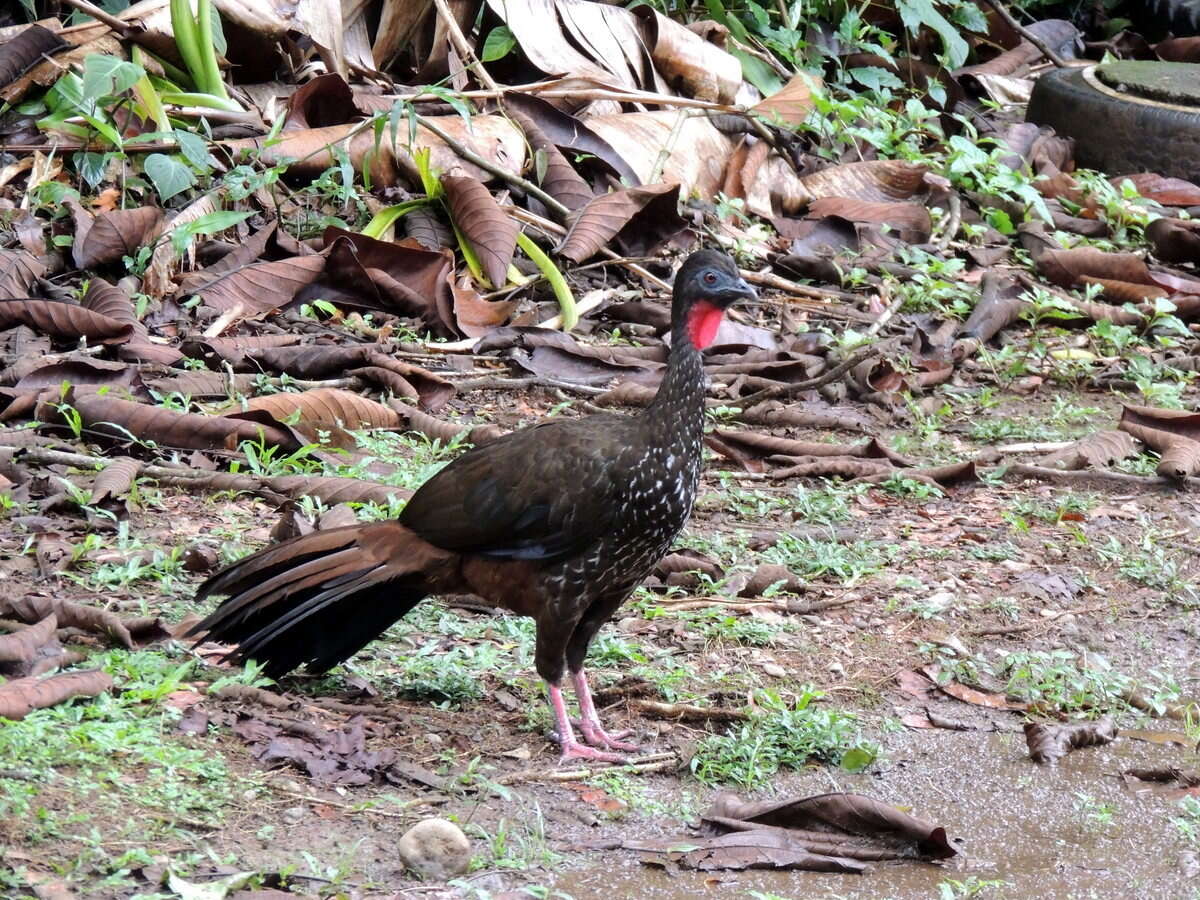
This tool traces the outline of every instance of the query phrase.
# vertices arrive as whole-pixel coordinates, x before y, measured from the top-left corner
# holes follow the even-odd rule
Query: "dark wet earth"
[[[1137,791],[1125,785],[1119,774],[1130,767],[1179,766],[1187,750],[1120,738],[1110,745],[1073,752],[1054,766],[1040,766],[1029,760],[1023,734],[935,731],[892,736],[890,761],[879,774],[854,775],[822,769],[788,778],[787,793],[802,796],[836,789],[864,793],[944,826],[951,837],[963,840],[963,854],[944,865],[876,862],[864,876],[798,872],[670,872],[640,863],[638,852],[605,853],[603,859],[560,874],[550,885],[578,900],[641,898],[648,900],[771,895],[789,900],[965,897],[969,896],[1079,900],[1086,898],[1200,898],[1200,877],[1189,877],[1190,860],[1172,819],[1180,814],[1177,795],[1138,783]],[[978,882],[1004,882],[982,888],[978,894],[967,893]]]

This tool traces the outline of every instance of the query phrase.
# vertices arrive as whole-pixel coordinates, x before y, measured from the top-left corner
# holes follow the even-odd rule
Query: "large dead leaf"
[[[99,504],[110,498],[119,498],[125,496],[131,491],[142,468],[142,464],[139,460],[129,457],[116,457],[96,477],[90,499],[91,505]]]
[[[382,141],[377,141],[372,129],[363,130],[355,123],[284,133],[267,147],[261,137],[223,142],[233,151],[256,150],[265,165],[278,165],[289,159],[289,175],[315,178],[338,162],[329,148],[337,145],[345,150],[355,170],[361,172],[367,164],[375,184],[396,184],[401,174],[411,183],[419,183],[419,172],[410,154],[421,148],[429,148],[431,169],[436,172],[470,175],[486,182],[495,179],[494,174],[463,159],[428,128],[418,124],[415,139],[410,146],[406,124],[402,116],[397,133],[386,128]],[[520,129],[503,116],[472,115],[469,125],[456,115],[430,118],[435,127],[489,161],[517,175],[525,164],[525,139]]]
[[[1106,717],[1096,721],[1063,725],[1026,722],[1024,731],[1031,758],[1037,763],[1054,763],[1073,749],[1110,743],[1117,737],[1117,730],[1111,718]]]
[[[1146,236],[1153,246],[1156,257],[1164,262],[1179,263],[1200,263],[1200,224],[1194,220],[1185,220],[1169,218],[1159,218],[1150,223],[1146,230]]]
[[[818,219],[828,216],[837,216],[853,222],[866,222],[887,225],[896,230],[900,239],[908,243],[921,243],[929,239],[932,227],[931,217],[925,207],[915,203],[867,201],[837,196],[829,196],[816,199],[810,204],[808,215]]]
[[[719,131],[706,117],[689,115],[687,110],[625,113],[592,117],[587,120],[588,126],[616,150],[636,173],[640,184],[656,181],[679,183],[682,196],[713,197],[723,185],[726,165],[734,147],[733,138]],[[656,169],[660,169],[661,177],[651,178]]]
[[[927,166],[902,160],[872,160],[835,165],[798,179],[800,186],[811,201],[824,197],[839,197],[871,202],[892,202],[909,200],[924,190],[924,179],[929,170]]]
[[[410,239],[399,242],[386,242],[330,226],[323,236],[329,254],[324,274],[296,297],[299,303],[321,298],[336,304],[416,317],[437,334],[445,336],[454,334],[450,283],[454,255],[446,251],[430,251]]]
[[[945,829],[860,794],[834,793],[793,800],[744,803],[732,794],[721,794],[701,820],[702,834],[699,838],[625,843],[626,848],[664,852],[679,865],[703,870],[761,868],[799,868],[823,871],[864,872],[863,861],[912,859],[933,861],[957,855],[956,841],[948,840]]]
[[[1122,431],[1106,430],[1091,434],[1044,458],[1043,464],[1070,470],[1092,468],[1100,470],[1108,468],[1112,463],[1137,455],[1137,446],[1130,434]]]
[[[313,255],[270,261],[262,258],[277,226],[273,223],[252,236],[249,240],[206,269],[190,273],[180,281],[179,296],[199,295],[206,305],[223,313],[240,308],[244,317],[255,318],[290,304],[300,290],[309,285],[323,273],[325,266],[325,257]]]
[[[138,441],[151,441],[162,447],[177,449],[235,449],[240,442],[261,440],[291,449],[297,448],[294,439],[284,430],[222,417],[186,413],[98,394],[75,394],[67,398],[66,404],[79,414],[84,432],[90,437],[101,437],[122,444]],[[43,421],[61,423],[66,420],[57,403],[39,405],[38,418]]]
[[[973,340],[978,344],[984,344],[1004,328],[1018,320],[1021,312],[1029,305],[1023,298],[1024,288],[1014,278],[991,271],[983,273],[980,298],[958,337]]]
[[[964,702],[993,709],[1018,710],[1022,711],[1029,708],[1029,704],[1019,701],[1012,701],[1000,694],[989,693],[975,689],[956,681],[942,677],[939,666],[931,664],[923,667],[922,671],[945,693]]]
[[[163,214],[158,207],[142,207],[125,210],[114,210],[100,213],[83,228],[78,228],[81,217],[90,215],[74,204],[77,227],[76,239],[72,249],[76,266],[85,269],[120,262],[124,256],[135,257],[139,248],[151,243],[160,234]]]
[[[110,689],[113,685],[112,677],[99,669],[58,674],[42,678],[31,677],[15,679],[0,685],[0,718],[20,720],[34,710],[51,707],[74,697],[94,697]]]
[[[611,174],[628,186],[637,186],[642,182],[631,167],[609,143],[588,127],[588,122],[570,115],[537,96],[515,92],[506,92],[504,105],[511,110],[518,110],[535,122],[540,132],[557,147],[595,158],[605,165]]]
[[[1200,186],[1186,180],[1149,173],[1140,173],[1118,176],[1110,179],[1119,190],[1124,181],[1130,181],[1141,196],[1167,206],[1186,207],[1200,205]]]
[[[58,627],[71,627],[102,636],[127,649],[134,649],[135,642],[129,629],[121,619],[110,611],[58,598],[29,594],[21,597],[0,598],[0,614],[27,623],[34,623],[50,618],[56,619]]]
[[[319,440],[321,431],[328,433],[332,445],[348,448],[356,446],[353,437],[347,433],[347,429],[393,428],[400,424],[400,417],[392,410],[377,402],[345,390],[322,388],[296,393],[278,393],[252,398],[246,401],[246,409],[266,411],[279,424],[285,423],[312,441]],[[242,416],[243,411],[226,414],[234,418]]]
[[[793,126],[798,126],[804,123],[815,104],[813,98],[814,92],[821,89],[823,83],[819,77],[806,73],[799,73],[791,78],[780,90],[754,105],[750,110],[770,120]]]
[[[535,159],[544,163],[545,173],[541,181],[542,188],[569,209],[574,211],[593,199],[594,193],[584,178],[573,168],[559,149],[542,130],[535,119],[520,108],[520,103],[509,103],[508,113],[522,128],[534,153]],[[517,95],[510,93],[505,95],[506,101]]]
[[[489,301],[479,294],[470,278],[466,277],[451,281],[454,320],[457,328],[461,333],[470,338],[479,337],[506,323],[519,304],[519,300],[499,300]]]
[[[52,614],[40,621],[27,626],[11,634],[0,634],[0,663],[24,663],[33,660],[43,646],[55,638],[58,625],[56,617]]]
[[[27,295],[39,277],[45,274],[45,265],[26,250],[0,248],[0,297],[19,297]]]
[[[478,257],[484,273],[491,285],[499,289],[507,283],[507,270],[514,254],[519,225],[503,211],[490,192],[479,180],[470,177],[444,175],[441,179],[452,219]]]
[[[703,100],[728,104],[733,103],[743,80],[741,64],[737,58],[704,39],[688,28],[662,15],[649,6],[638,6],[631,11],[640,19],[649,44],[653,64],[670,86],[681,94]]]
[[[569,229],[556,252],[578,264],[593,256],[615,238],[621,239],[623,248],[631,255],[638,256],[646,254],[664,241],[680,233],[685,225],[676,210],[678,199],[678,184],[656,184],[619,190],[594,198],[571,218]]]
[[[0,300],[0,329],[22,324],[58,339],[71,339],[86,338],[90,341],[112,344],[126,342],[133,333],[133,325],[106,316],[72,303],[62,301],[34,299]]]
[[[42,60],[71,46],[58,35],[41,25],[30,24],[0,46],[0,89],[6,88]]]

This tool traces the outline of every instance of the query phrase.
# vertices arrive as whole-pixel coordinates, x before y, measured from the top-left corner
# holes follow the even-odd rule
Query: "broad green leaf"
[[[916,35],[922,25],[926,26],[937,32],[944,45],[947,67],[952,69],[957,68],[965,62],[969,51],[968,45],[959,33],[958,29],[945,18],[934,6],[932,0],[896,0],[896,7],[906,28],[911,34]]]
[[[840,764],[843,769],[849,772],[859,772],[863,770],[875,760],[875,753],[861,746],[852,748],[845,753],[842,758]]]
[[[900,90],[904,88],[904,82],[893,73],[881,67],[875,66],[850,68],[847,74],[857,82],[870,90],[879,91],[883,89],[891,89]]]
[[[512,31],[506,26],[502,25],[492,29],[484,43],[481,57],[483,62],[491,62],[501,59],[509,54],[516,45],[516,39]]]
[[[183,253],[194,236],[213,234],[234,226],[249,217],[252,213],[248,211],[222,211],[218,210],[204,215],[173,229],[171,239],[174,246],[179,253]]]
[[[187,166],[177,158],[160,153],[147,155],[143,163],[143,169],[146,175],[152,182],[161,200],[165,201],[196,184],[196,178]]]
[[[206,173],[210,171],[208,147],[204,139],[193,133],[182,129],[176,129],[172,135],[179,145],[180,151],[184,158],[196,169]]]
[[[112,159],[112,154],[89,152],[78,152],[73,155],[73,160],[76,170],[89,186],[94,188],[101,183],[110,160]]]
[[[138,80],[145,76],[145,71],[139,66],[116,57],[102,54],[93,54],[85,57],[82,84],[83,98],[87,101],[94,101],[104,96],[113,96],[122,94],[131,89]]]
[[[776,93],[783,88],[783,81],[773,68],[762,60],[736,47],[731,47],[729,52],[738,59],[741,64],[744,78],[756,87],[766,96]]]

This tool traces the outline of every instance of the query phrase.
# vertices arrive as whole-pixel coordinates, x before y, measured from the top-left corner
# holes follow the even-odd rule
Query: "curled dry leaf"
[[[780,90],[757,103],[751,110],[770,121],[777,121],[793,126],[798,126],[803,124],[814,107],[813,93],[822,88],[823,82],[819,77],[806,73],[800,73],[793,76]]]
[[[10,634],[0,635],[0,663],[22,663],[32,661],[43,646],[55,638],[58,625],[56,616],[52,613],[42,620]]]
[[[259,317],[273,310],[285,307],[292,302],[298,292],[319,277],[325,269],[325,258],[317,255],[299,256],[273,261],[261,258],[277,226],[273,224],[256,233],[246,242],[206,269],[190,273],[180,281],[178,297],[200,296],[206,306],[224,313],[239,307],[246,318]]]
[[[455,244],[452,232],[442,221],[435,210],[425,207],[412,210],[404,216],[403,223],[406,235],[422,247],[434,251],[453,248]]]
[[[684,224],[675,211],[678,200],[678,184],[656,184],[619,190],[594,198],[571,218],[569,228],[556,252],[576,263],[583,263],[628,228],[631,238],[636,238],[636,245],[628,248],[633,255],[641,255],[680,232]]]
[[[1037,723],[1025,723],[1024,731],[1031,758],[1038,763],[1053,763],[1074,749],[1111,743],[1117,737],[1117,730],[1111,718],[1106,717],[1096,721],[1063,725],[1052,725]]]
[[[869,201],[837,196],[824,196],[816,199],[809,205],[808,216],[819,219],[828,216],[837,216],[852,222],[864,222],[887,225],[895,229],[900,240],[909,243],[921,243],[929,239],[932,228],[930,213],[924,206],[914,203],[895,201]]]
[[[142,292],[155,299],[161,298],[171,288],[171,280],[178,263],[180,255],[173,240],[164,240],[155,247],[142,281]],[[219,207],[220,191],[215,191],[202,196],[183,209],[171,219],[169,225],[172,230],[177,229],[198,219],[216,212]]]
[[[322,388],[296,393],[280,393],[251,398],[246,403],[246,409],[266,411],[277,423],[287,423],[309,439],[318,440],[320,432],[328,432],[334,445],[342,447],[355,447],[354,438],[347,433],[347,429],[391,428],[401,424],[401,418],[388,407],[350,391],[327,388]],[[226,415],[233,418],[240,417],[244,413],[240,410]]]
[[[1137,447],[1133,437],[1124,431],[1105,430],[1091,434],[1044,458],[1043,464],[1069,470],[1078,470],[1087,468],[1104,469],[1113,463],[1136,455]]]
[[[488,424],[468,427],[438,419],[404,403],[394,400],[389,402],[390,408],[398,414],[410,430],[418,432],[432,439],[448,443],[466,432],[466,442],[476,446],[485,444],[502,436],[505,432],[497,426]]]
[[[28,595],[18,598],[0,599],[0,614],[28,623],[33,623],[52,617],[56,619],[59,627],[72,627],[105,637],[128,649],[132,649],[135,645],[132,635],[120,618],[110,611],[56,598],[32,595]]]
[[[144,339],[147,333],[144,325],[137,319],[132,301],[126,292],[99,277],[93,277],[90,281],[81,302],[84,308],[103,316],[130,325],[134,332]]]
[[[21,30],[3,44],[0,53],[0,88],[7,88],[22,75],[39,63],[42,59],[72,46],[56,33],[38,24],[31,24]],[[3,96],[4,101],[12,101],[15,97]]]
[[[22,324],[55,338],[64,339],[86,338],[90,341],[112,344],[127,341],[133,333],[133,328],[129,323],[116,320],[78,305],[61,301],[34,299],[0,300],[0,329]]]
[[[91,437],[102,437],[121,443],[143,440],[153,441],[160,446],[178,449],[234,449],[241,441],[262,441],[295,450],[296,442],[284,430],[224,417],[181,412],[120,399],[107,395],[77,394],[67,400],[81,418],[84,431]],[[61,423],[65,420],[56,403],[39,405],[38,418],[43,421]]]
[[[106,673],[98,670],[90,670],[58,674],[41,678],[34,677],[15,679],[0,685],[0,718],[20,720],[33,710],[51,707],[74,697],[94,697],[112,688],[114,679]]]
[[[1002,709],[1023,711],[1029,708],[1027,703],[1016,701],[1012,701],[1000,694],[989,693],[972,688],[953,680],[946,680],[941,677],[940,667],[932,664],[923,667],[922,672],[934,682],[940,690],[956,699],[975,705],[996,709]]]
[[[835,165],[800,178],[800,185],[810,202],[823,197],[838,197],[870,202],[891,202],[909,200],[925,190],[925,177],[929,170],[925,165],[899,160],[871,160]]]
[[[132,490],[142,466],[139,460],[129,457],[116,457],[96,476],[90,500],[90,504],[99,504],[110,498],[116,499],[125,496]]]
[[[1200,472],[1200,442],[1181,438],[1169,444],[1162,452],[1160,460],[1155,472],[1163,477],[1181,481]]]
[[[584,178],[576,172],[559,149],[543,132],[533,117],[514,104],[507,113],[521,126],[535,155],[540,154],[545,163],[545,172],[541,184],[544,190],[571,210],[580,208],[593,198],[594,193]],[[505,95],[506,101],[511,97],[510,93]]]
[[[45,265],[26,250],[0,248],[0,297],[19,297],[28,294],[38,278],[45,274]]]
[[[519,226],[501,208],[487,188],[474,177],[443,175],[440,182],[445,190],[451,218],[477,255],[489,282],[497,289],[507,284],[507,270],[513,258]]]
[[[75,263],[79,268],[88,269],[119,262],[126,256],[135,257],[140,248],[153,242],[160,233],[163,215],[160,208],[146,206],[128,210],[114,210],[97,215],[88,227],[77,233],[73,251]]]
[[[1015,278],[992,271],[986,271],[982,277],[980,299],[958,336],[963,339],[972,339],[978,344],[984,344],[1004,328],[1018,320],[1022,310],[1029,305],[1022,297],[1024,289]]]
[[[1063,287],[1071,287],[1081,282],[1084,276],[1152,286],[1156,284],[1142,258],[1132,253],[1109,253],[1093,247],[1078,247],[1070,250],[1045,248],[1030,250],[1039,273],[1053,283]]]
[[[652,182],[679,183],[681,195],[715,196],[724,183],[726,166],[736,144],[731,136],[722,133],[705,117],[687,117],[686,111],[651,111],[597,116],[586,120],[589,127],[615,149],[636,173],[638,182],[644,185]],[[656,171],[661,171],[660,177],[652,177]]]
[[[1200,223],[1193,220],[1184,220],[1164,217],[1155,220],[1146,227],[1146,236],[1154,248],[1154,253],[1157,258],[1165,262],[1176,263],[1200,263]]]
[[[640,19],[654,66],[665,78],[669,85],[681,94],[703,100],[728,104],[733,102],[743,81],[742,66],[737,58],[704,39],[688,28],[662,15],[648,5],[632,8],[632,13]]]

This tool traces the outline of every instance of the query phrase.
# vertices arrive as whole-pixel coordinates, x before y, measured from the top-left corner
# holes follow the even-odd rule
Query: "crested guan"
[[[320,672],[352,656],[430,594],[469,592],[536,621],[535,667],[547,685],[562,757],[621,761],[619,752],[639,749],[605,732],[597,716],[583,668],[587,648],[597,632],[668,550],[690,515],[700,476],[705,392],[700,350],[713,341],[724,310],[736,300],[756,296],[727,254],[703,249],[685,259],[673,287],[671,347],[666,371],[653,402],[638,415],[596,414],[574,419],[555,418],[466,452],[432,477],[410,499],[398,519],[315,532],[269,547],[224,569],[202,584],[196,596],[226,595],[219,607],[188,633],[235,645],[230,659],[261,661],[267,674],[277,677],[301,665]],[[576,739],[560,689],[569,671],[578,699],[583,744]]]

